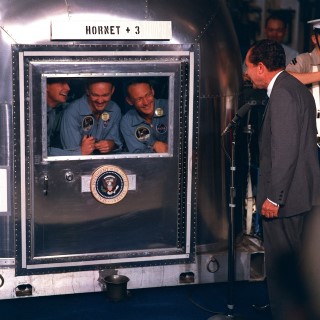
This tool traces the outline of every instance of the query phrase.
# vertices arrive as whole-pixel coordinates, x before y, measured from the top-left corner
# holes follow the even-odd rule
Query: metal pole
[[[234,128],[233,133],[233,137],[231,147],[231,154],[230,177],[230,189],[229,216],[228,239],[228,285],[227,308],[227,314],[217,314],[207,319],[210,320],[214,320],[237,319],[242,319],[244,318],[234,317],[234,292],[235,270],[235,247],[234,224],[234,216],[236,204],[235,203],[236,192],[235,183],[235,174],[236,170],[235,159],[236,128]]]

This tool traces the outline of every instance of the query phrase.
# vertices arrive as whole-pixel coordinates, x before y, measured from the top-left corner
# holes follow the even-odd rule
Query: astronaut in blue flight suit
[[[60,139],[60,130],[62,117],[65,110],[67,106],[67,99],[70,88],[68,81],[64,78],[48,78],[47,81],[46,93],[47,95],[47,137],[48,155],[51,156],[62,155],[62,145]]]
[[[97,154],[105,154],[121,150],[122,146],[122,142],[119,129],[119,124],[121,117],[121,111],[118,105],[111,99],[115,88],[110,78],[92,78],[88,81],[86,95],[70,103],[64,114],[61,125],[61,141],[64,149],[84,155]]]
[[[127,96],[126,101],[135,108],[128,111],[122,118],[120,125],[120,129],[126,144],[128,151],[132,153],[150,153],[154,152],[159,153],[164,153],[168,152],[168,101],[165,99],[154,99],[154,90],[148,81],[141,78],[137,78],[132,80],[131,80],[127,87]]]

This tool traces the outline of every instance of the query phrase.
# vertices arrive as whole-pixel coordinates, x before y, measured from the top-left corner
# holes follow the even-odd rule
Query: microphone
[[[238,122],[245,116],[254,104],[255,103],[250,102],[245,104],[244,104],[238,111],[234,117],[221,134],[221,136],[223,136],[232,128],[236,126],[237,126]]]

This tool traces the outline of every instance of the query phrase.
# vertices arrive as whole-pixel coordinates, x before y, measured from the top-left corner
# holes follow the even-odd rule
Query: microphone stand
[[[235,202],[236,193],[235,182],[235,170],[236,172],[235,157],[236,131],[237,126],[235,126],[233,132],[232,136],[231,153],[230,176],[230,195],[229,212],[228,216],[229,220],[228,233],[228,287],[227,306],[227,310],[226,314],[217,314],[207,319],[210,320],[226,320],[234,319],[238,320],[243,319],[236,316],[234,316],[234,293],[235,271],[235,247],[234,224],[234,214],[236,205]]]

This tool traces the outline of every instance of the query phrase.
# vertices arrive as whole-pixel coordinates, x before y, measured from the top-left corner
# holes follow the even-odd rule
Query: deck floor
[[[228,315],[227,305],[232,297],[234,308],[234,317],[246,320],[272,320],[269,308],[262,310],[257,308],[268,304],[267,290],[265,281],[250,282],[244,281],[236,282],[231,286],[227,283],[219,283],[188,285],[173,287],[149,288],[128,290],[128,295],[124,300],[116,302],[109,300],[105,292],[43,297],[23,297],[10,300],[0,300],[0,320],[16,320],[20,319],[27,320],[75,320],[107,319],[114,320],[183,320],[206,320],[217,314]]]

